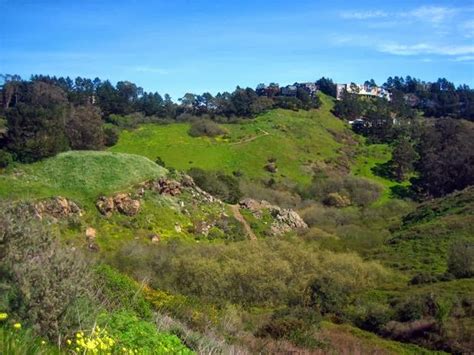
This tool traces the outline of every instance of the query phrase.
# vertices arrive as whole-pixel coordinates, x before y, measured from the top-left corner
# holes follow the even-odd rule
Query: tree
[[[396,177],[398,181],[403,181],[406,177],[407,174],[413,171],[414,165],[417,159],[418,159],[418,155],[408,137],[406,136],[401,136],[395,143],[392,158],[392,164],[394,171]]]
[[[429,196],[438,197],[443,196],[456,190],[461,190],[466,187],[474,184],[474,128],[471,123],[450,119],[439,119],[434,126],[425,126],[416,149],[420,157],[416,165],[419,176],[413,180],[413,184],[420,194]]]
[[[359,97],[355,94],[349,93],[345,90],[344,90],[341,97],[341,100],[337,101],[334,107],[334,114],[339,117],[349,120],[353,120],[360,117],[363,111],[362,105]]]
[[[72,149],[85,150],[98,150],[103,148],[104,144],[104,134],[102,128],[103,123],[101,119],[100,110],[96,107],[89,104],[75,107],[72,107],[70,112],[66,127],[66,133],[69,140],[70,146]]]
[[[6,140],[8,149],[16,155],[16,158],[24,162],[32,162],[47,157],[52,156],[62,151],[69,149],[68,142],[65,132],[65,127],[68,109],[67,100],[65,92],[58,87],[42,82],[35,82],[23,83],[19,92],[16,104],[12,107],[6,110],[7,125],[8,131]]]
[[[316,80],[316,84],[319,86],[319,90],[327,95],[329,95],[333,97],[336,97],[337,92],[336,91],[336,85],[332,80],[328,78],[323,77],[317,81]]]

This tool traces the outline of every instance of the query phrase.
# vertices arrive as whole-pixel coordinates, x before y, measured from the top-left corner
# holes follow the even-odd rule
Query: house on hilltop
[[[336,96],[337,100],[341,100],[343,92],[346,91],[351,94],[355,94],[367,97],[376,97],[385,99],[391,102],[391,95],[389,91],[381,87],[375,86],[364,85],[356,84],[350,83],[352,84],[336,84]]]

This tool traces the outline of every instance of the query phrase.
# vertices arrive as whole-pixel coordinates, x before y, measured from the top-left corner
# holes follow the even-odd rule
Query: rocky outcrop
[[[47,216],[56,219],[61,219],[70,217],[75,216],[82,216],[82,211],[75,202],[66,198],[59,196],[49,199],[40,201],[34,204],[33,207],[36,218],[42,219]]]
[[[96,203],[97,208],[101,214],[110,217],[112,213],[116,211],[120,213],[128,216],[132,216],[136,215],[139,211],[141,204],[139,200],[133,198],[127,193],[120,193],[112,197],[100,196]]]
[[[256,218],[261,219],[264,213],[268,211],[274,219],[270,227],[270,233],[276,236],[284,234],[291,231],[299,230],[308,228],[307,224],[304,221],[296,212],[290,209],[284,209],[278,206],[270,204],[269,202],[263,200],[259,201],[247,198],[239,202],[240,208],[249,210]]]
[[[113,199],[114,205],[116,210],[121,213],[128,216],[133,216],[137,214],[139,210],[141,205],[139,200],[132,199],[129,194],[124,193],[120,193],[120,194],[115,195]]]
[[[160,194],[165,194],[173,196],[179,195],[182,191],[181,183],[175,180],[164,178],[160,178],[156,180],[151,180],[146,182],[141,185],[142,189],[149,190],[156,192]]]

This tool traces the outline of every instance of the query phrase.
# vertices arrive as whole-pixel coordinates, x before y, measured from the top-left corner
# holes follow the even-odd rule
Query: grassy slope
[[[417,272],[427,272],[441,274],[447,270],[447,253],[450,246],[456,238],[467,238],[474,241],[474,186],[459,192],[454,193],[443,198],[433,200],[422,204],[413,212],[405,217],[403,226],[394,236],[386,248],[385,253],[378,255],[387,261],[390,266],[405,270],[413,274]]]
[[[84,203],[93,202],[99,194],[108,194],[125,189],[132,185],[147,179],[164,175],[167,171],[150,160],[140,156],[107,152],[80,151],[70,151],[30,165],[19,165],[0,176],[0,197],[19,198],[40,198],[60,195],[72,198]]]
[[[333,116],[330,111],[333,105],[332,98],[322,95],[323,106],[320,110],[306,111],[273,110],[258,117],[254,120],[248,120],[241,124],[233,124],[223,125],[229,130],[229,139],[213,139],[202,137],[193,138],[188,135],[189,124],[185,123],[166,125],[145,124],[136,130],[122,133],[118,144],[109,150],[116,152],[123,152],[143,155],[151,159],[162,158],[168,166],[181,170],[186,170],[192,167],[198,167],[209,170],[223,170],[229,173],[238,170],[242,171],[247,178],[269,178],[270,174],[263,169],[269,157],[277,158],[278,171],[276,178],[288,178],[291,182],[308,183],[312,177],[308,167],[313,162],[337,157],[341,144],[337,142],[331,132],[345,132],[347,128],[344,123]]]

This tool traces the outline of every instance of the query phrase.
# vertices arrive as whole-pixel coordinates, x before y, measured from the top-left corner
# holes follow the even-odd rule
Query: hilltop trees
[[[451,119],[443,119],[436,122],[434,126],[426,126],[423,131],[417,149],[420,158],[415,166],[419,174],[418,178],[413,180],[414,185],[417,190],[424,195],[436,197],[443,196],[455,190],[461,190],[466,187],[474,184],[474,127],[470,124]]]
[[[6,140],[6,144],[9,150],[16,154],[17,159],[26,162],[30,162],[50,156],[67,149],[68,143],[65,131],[68,103],[66,94],[61,88],[42,82],[33,82],[25,83],[21,82],[17,91],[14,102],[10,101],[9,107],[5,110],[5,114],[8,128]]]

